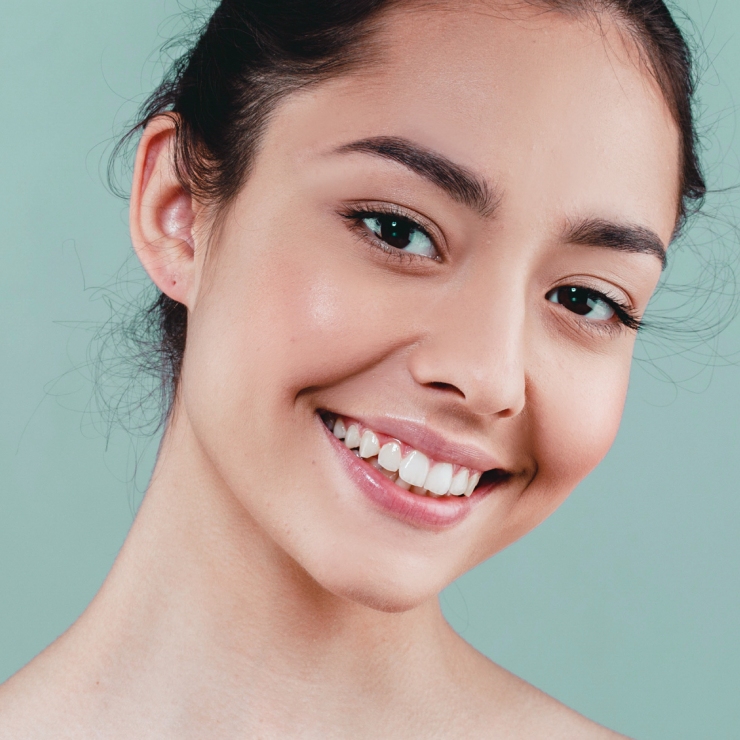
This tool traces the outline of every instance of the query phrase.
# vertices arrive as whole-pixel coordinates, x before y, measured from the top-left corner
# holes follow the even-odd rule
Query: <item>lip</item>
[[[317,420],[339,457],[340,461],[351,479],[370,502],[395,518],[418,528],[433,530],[449,529],[467,518],[472,511],[496,487],[495,483],[476,490],[471,497],[451,497],[443,499],[437,499],[409,492],[401,488],[362,459],[357,456],[336,438],[317,414]]]

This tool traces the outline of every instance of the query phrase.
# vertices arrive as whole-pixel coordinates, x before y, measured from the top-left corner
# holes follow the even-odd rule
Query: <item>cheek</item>
[[[316,391],[354,383],[353,378],[373,368],[394,349],[404,345],[419,329],[406,317],[417,296],[411,291],[388,290],[388,276],[367,258],[364,245],[356,245],[354,236],[324,228],[321,220],[303,234],[286,218],[291,228],[273,232],[270,250],[258,249],[248,265],[236,265],[221,279],[225,282],[214,291],[232,303],[234,343],[245,360],[237,372],[260,378],[263,397],[281,405],[278,417],[301,407],[300,398],[313,397]],[[232,276],[250,275],[243,289]],[[317,239],[316,234],[326,235],[324,240]],[[230,382],[238,382],[236,375]]]
[[[533,451],[537,464],[537,475],[525,496],[536,509],[528,514],[541,521],[559,506],[569,494],[598,464],[610,449],[619,428],[629,381],[632,342],[624,341],[624,351],[606,356],[584,356],[581,363],[577,358],[570,358],[570,372],[551,373],[549,380],[533,393]]]
[[[256,240],[241,232],[224,235],[188,329],[188,344],[182,380],[182,393],[193,428],[221,473],[235,491],[244,488],[245,471],[287,480],[302,466],[296,456],[307,453],[305,439],[307,424],[313,422],[315,392],[341,383],[373,366],[395,342],[388,320],[397,308],[376,298],[384,292],[372,270],[364,269],[351,241],[337,245],[319,243],[286,219],[290,228],[266,230]]]

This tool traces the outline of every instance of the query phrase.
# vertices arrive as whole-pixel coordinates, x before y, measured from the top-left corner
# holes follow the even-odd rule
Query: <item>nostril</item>
[[[431,388],[448,392],[452,392],[465,398],[464,394],[459,388],[454,385],[442,382],[431,382],[426,385]]]

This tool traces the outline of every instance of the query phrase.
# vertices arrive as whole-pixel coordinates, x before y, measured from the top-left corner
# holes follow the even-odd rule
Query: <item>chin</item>
[[[417,608],[437,595],[438,591],[420,592],[416,589],[412,592],[397,584],[385,583],[355,583],[351,584],[343,584],[339,587],[341,590],[334,591],[335,595],[361,606],[377,611],[387,613],[403,613]]]
[[[435,598],[448,583],[430,578],[429,567],[411,567],[399,559],[399,563],[390,563],[384,558],[376,562],[374,567],[364,567],[349,558],[344,558],[341,568],[334,562],[310,574],[321,588],[337,597],[361,606],[385,613],[399,613],[412,610]]]

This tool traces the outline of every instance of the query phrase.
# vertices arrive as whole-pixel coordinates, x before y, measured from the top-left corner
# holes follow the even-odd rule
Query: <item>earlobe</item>
[[[139,259],[152,280],[162,292],[174,300],[190,307],[195,279],[194,241],[193,234],[194,211],[192,196],[183,188],[176,174],[173,157],[176,126],[172,116],[160,116],[149,123],[143,134],[137,153],[130,204],[130,226],[133,245]]]

